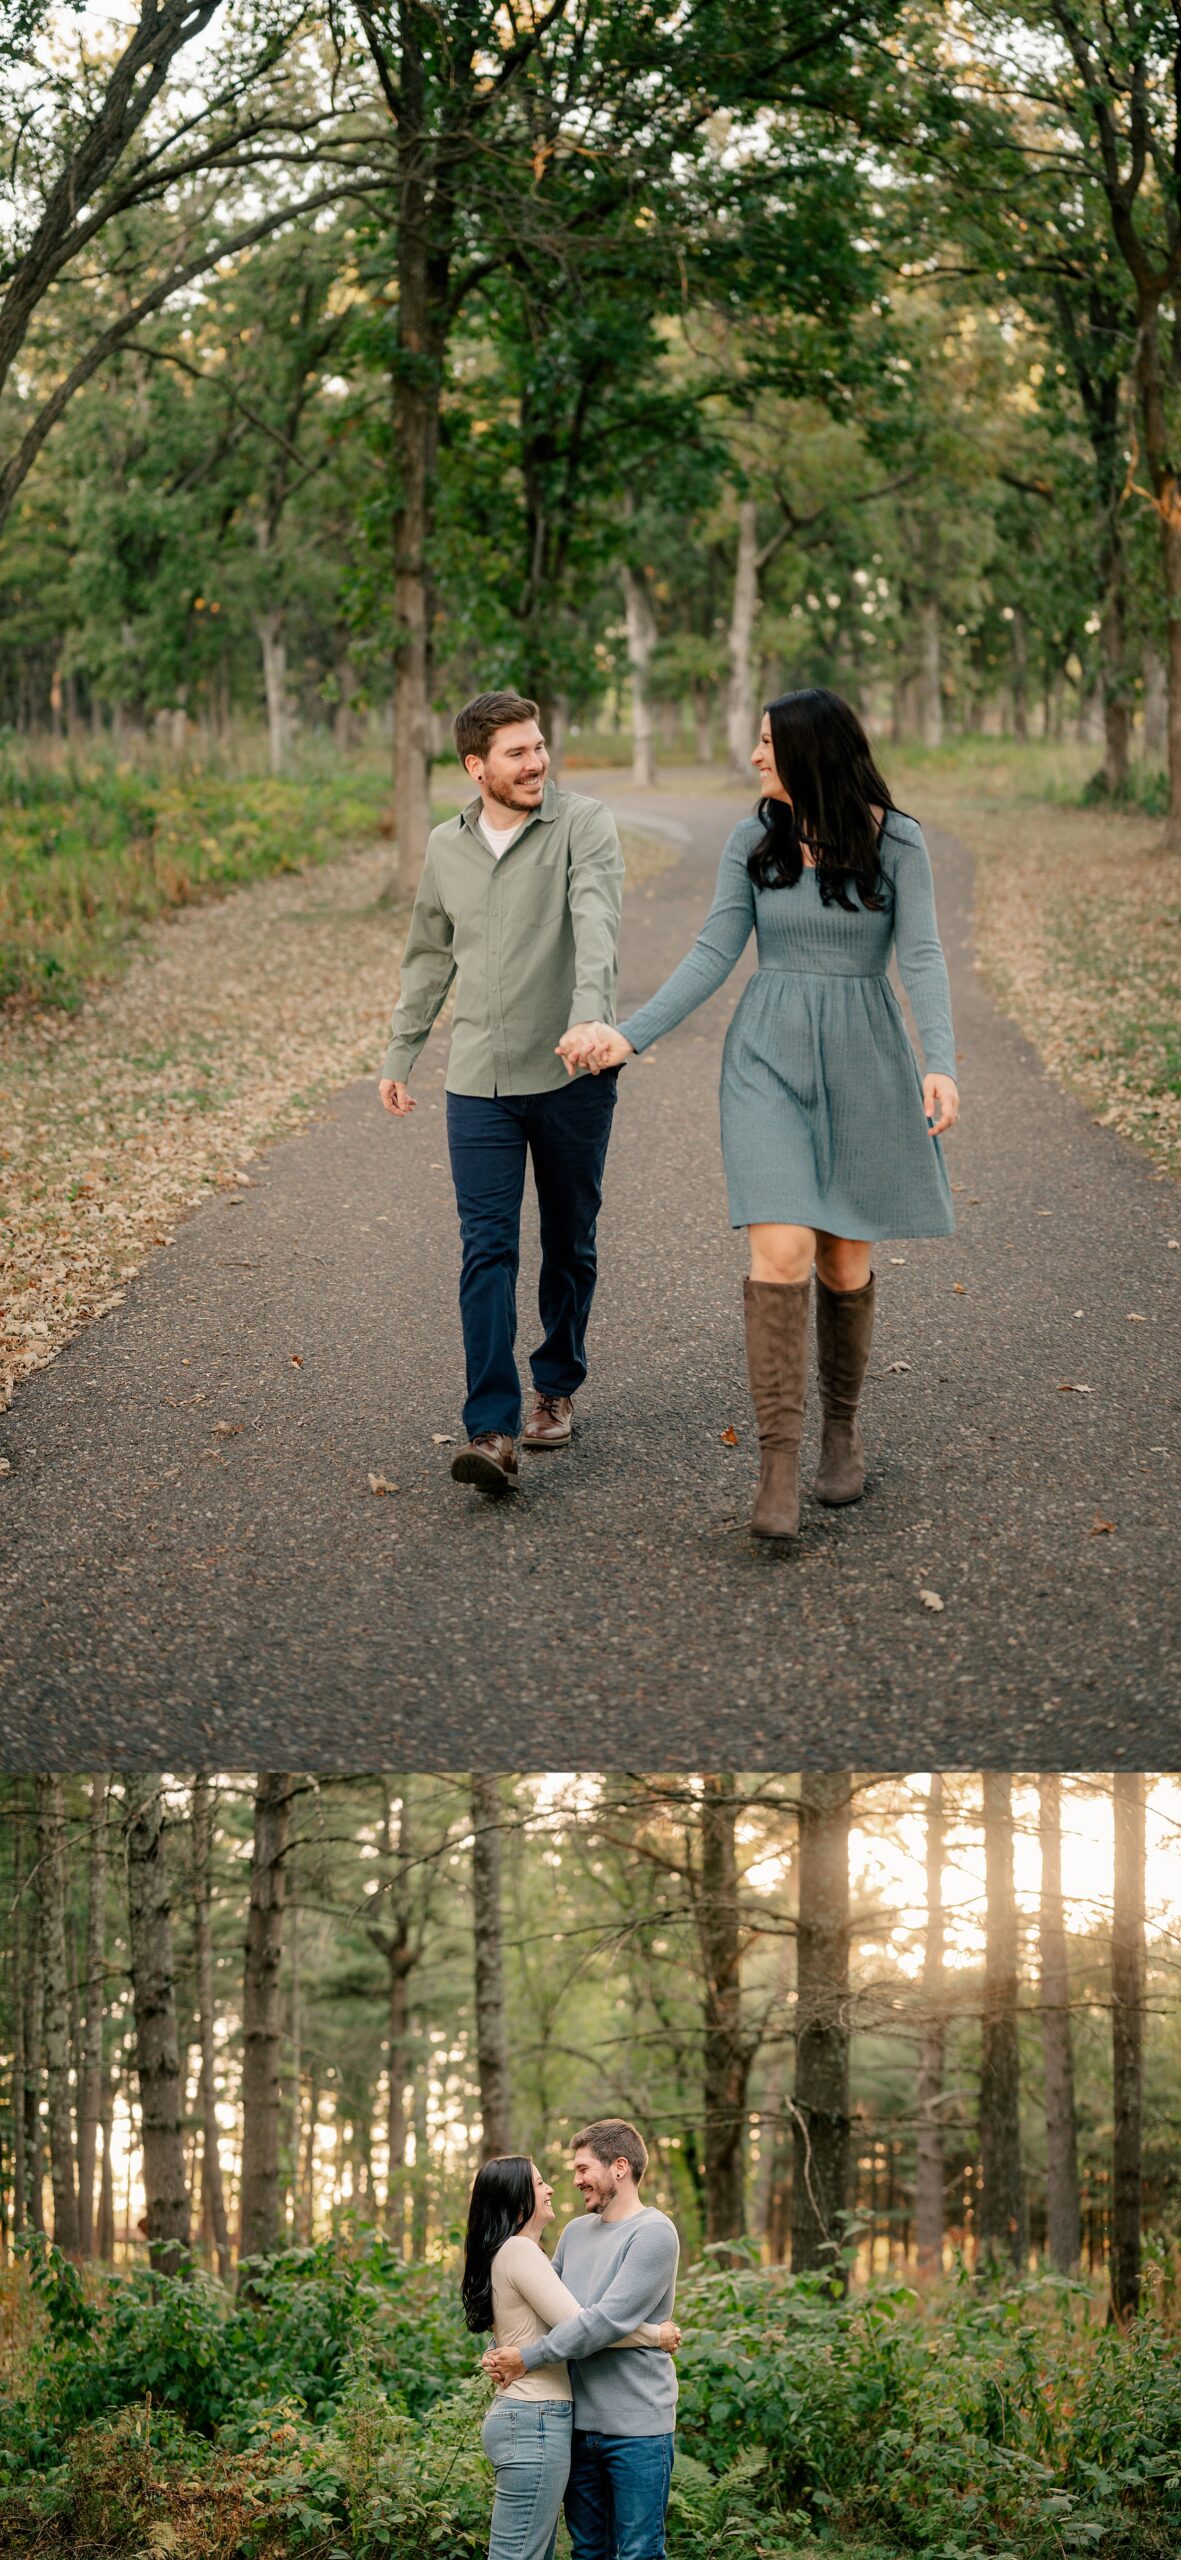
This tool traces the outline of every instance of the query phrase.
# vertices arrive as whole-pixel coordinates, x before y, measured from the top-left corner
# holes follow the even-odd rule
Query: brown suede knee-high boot
[[[832,1507],[859,1500],[865,1485],[864,1449],[857,1411],[873,1335],[875,1286],[873,1274],[861,1290],[835,1293],[817,1277],[817,1361],[823,1420],[822,1448],[814,1489],[819,1499]]]
[[[799,1449],[805,1397],[810,1280],[797,1284],[755,1282],[748,1278],[743,1286],[748,1372],[756,1416],[761,1458],[760,1483],[749,1527],[753,1535],[772,1538],[796,1535],[799,1525]]]

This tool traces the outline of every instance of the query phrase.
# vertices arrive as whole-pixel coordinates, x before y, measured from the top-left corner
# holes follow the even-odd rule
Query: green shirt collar
[[[521,836],[535,823],[553,821],[560,813],[560,793],[557,785],[547,777],[542,802],[537,810],[528,814],[521,822]],[[483,806],[481,797],[477,795],[460,813],[460,822],[475,834],[479,834],[479,821]],[[482,845],[486,845],[486,839],[480,834],[479,839]],[[519,835],[514,841],[514,847],[521,840]]]

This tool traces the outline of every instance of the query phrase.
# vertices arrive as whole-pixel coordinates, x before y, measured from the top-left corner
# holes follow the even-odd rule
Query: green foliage
[[[780,2560],[839,2549],[862,2560],[1051,2560],[1091,2552],[1132,2560],[1162,2560],[1181,2534],[1181,2352],[1163,2316],[1148,2314],[1126,2335],[1102,2325],[1087,2287],[1052,2280],[991,2292],[962,2274],[925,2308],[900,2284],[840,2298],[824,2279],[702,2263],[682,2286],[681,2406],[669,2534],[670,2560]],[[186,2553],[298,2554],[301,2560],[472,2560],[486,2550],[492,2483],[478,2433],[489,2387],[473,2369],[478,2349],[459,2321],[453,2272],[407,2266],[375,2238],[356,2248],[294,2251],[255,2271],[249,2291],[233,2302],[209,2281],[113,2279],[93,2293],[59,2255],[40,2243],[30,2263],[48,2329],[25,2396],[3,2414],[0,2457],[0,2552],[140,2550],[148,2486]],[[196,2487],[208,2506],[207,2540],[189,2538]]]
[[[158,773],[105,759],[53,762],[0,741],[0,1002],[17,999],[68,1008],[79,1002],[86,979],[117,964],[133,928],[165,911],[280,871],[294,871],[369,840],[382,827],[389,779],[376,769],[349,767],[287,779],[248,779],[193,769]]]

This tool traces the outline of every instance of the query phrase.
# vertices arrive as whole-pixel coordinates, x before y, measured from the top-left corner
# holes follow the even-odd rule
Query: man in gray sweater
[[[501,2387],[540,2365],[569,2361],[574,2404],[571,2467],[564,2505],[574,2560],[663,2560],[677,2393],[675,2364],[664,2351],[636,2349],[616,2354],[612,2346],[643,2321],[672,2316],[679,2252],[677,2231],[665,2213],[644,2204],[639,2191],[649,2155],[636,2127],[618,2118],[589,2124],[574,2140],[573,2176],[585,2208],[583,2218],[567,2225],[557,2243],[553,2267],[584,2308],[524,2349],[490,2349],[482,2361]]]

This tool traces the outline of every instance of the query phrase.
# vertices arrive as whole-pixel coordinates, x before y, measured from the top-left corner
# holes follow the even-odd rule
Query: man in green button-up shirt
[[[555,788],[534,703],[502,692],[478,697],[454,721],[457,751],[479,794],[461,813],[432,830],[403,955],[400,991],[380,1087],[384,1107],[398,1118],[413,1110],[408,1077],[454,982],[455,1010],[447,1085],[448,1141],[464,1242],[460,1297],[467,1369],[466,1444],[451,1467],[456,1480],[503,1488],[516,1482],[521,1403],[514,1348],[520,1215],[527,1155],[531,1157],[540,1210],[542,1257],[539,1300],[544,1340],[531,1357],[534,1396],[523,1444],[536,1451],[561,1445],[572,1436],[572,1397],[586,1375],[585,1336],[596,1276],[595,1228],[615,1094],[614,1074],[570,1076],[556,1046],[568,1030],[614,1020],[623,865],[615,821],[599,802]]]

